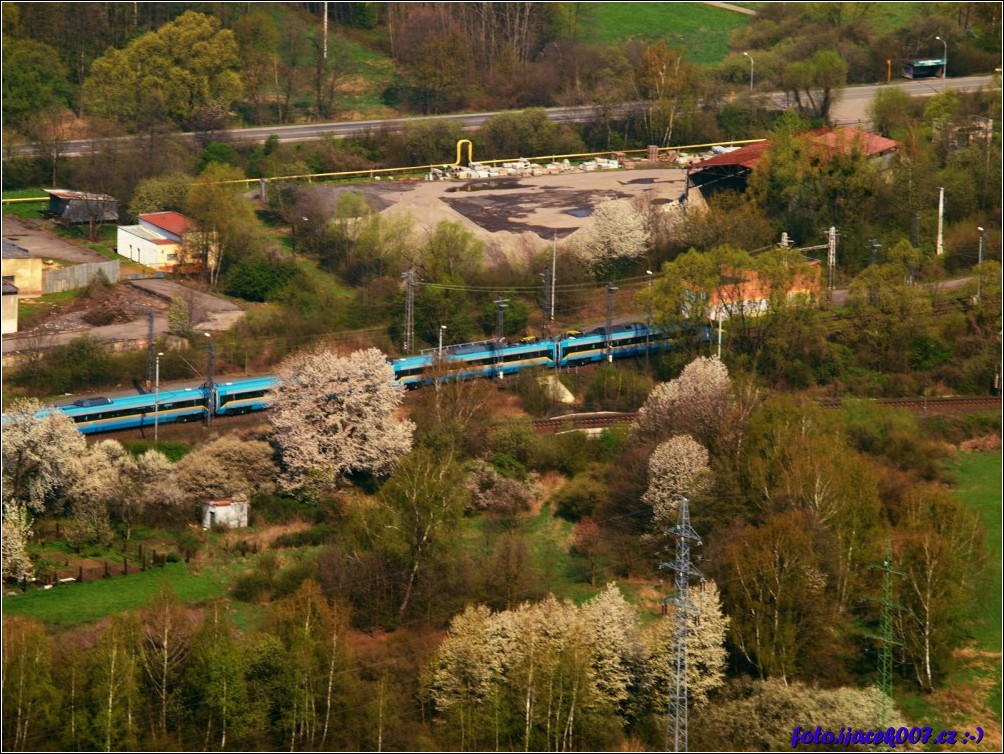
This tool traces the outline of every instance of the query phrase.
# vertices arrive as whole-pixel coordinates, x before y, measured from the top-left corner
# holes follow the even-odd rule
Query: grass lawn
[[[653,40],[665,39],[671,47],[682,47],[688,60],[695,64],[712,65],[724,59],[729,51],[729,37],[732,31],[747,24],[750,16],[698,3],[630,3],[600,3],[593,6],[593,19],[585,25],[585,41],[607,43],[625,42],[630,39]]]
[[[15,216],[23,219],[36,220],[42,220],[42,211],[48,208],[48,195],[36,188],[2,191],[2,199],[40,198],[42,201],[32,202],[3,203],[1,213],[5,216]]]
[[[219,573],[205,570],[194,574],[184,562],[166,564],[164,568],[154,568],[128,576],[64,585],[48,590],[3,597],[3,613],[31,618],[46,624],[62,627],[76,626],[129,610],[139,610],[151,602],[163,586],[170,585],[183,603],[199,603],[226,596],[228,580],[222,580]]]
[[[340,118],[351,119],[368,119],[388,116],[391,112],[384,101],[384,93],[395,79],[396,73],[393,62],[390,58],[369,48],[378,40],[373,38],[376,32],[367,33],[349,29],[350,34],[345,37],[341,34],[330,39],[347,72],[338,79],[336,103]]]

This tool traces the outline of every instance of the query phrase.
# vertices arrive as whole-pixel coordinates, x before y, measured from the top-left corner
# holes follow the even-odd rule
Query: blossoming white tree
[[[604,276],[619,262],[637,259],[645,254],[650,240],[644,217],[628,200],[616,200],[597,205],[589,221],[577,236],[579,255],[597,276]]]
[[[31,534],[31,512],[38,513],[44,510],[46,502],[71,483],[81,472],[80,460],[85,453],[86,442],[67,416],[59,412],[54,412],[40,419],[36,417],[42,407],[36,399],[14,401],[8,410],[2,432],[2,540],[2,575],[23,578],[32,576],[31,564],[27,554],[27,542]]]
[[[702,490],[708,481],[709,467],[709,456],[707,450],[688,435],[675,435],[655,448],[649,460],[649,486],[643,497],[644,502],[652,506],[655,529],[661,530],[675,524],[678,501],[681,496],[690,496]]]
[[[690,434],[707,447],[719,430],[726,413],[730,382],[728,370],[718,358],[699,357],[686,366],[678,378],[658,385],[653,390],[640,410],[631,431],[641,439],[658,440],[675,433],[685,432]]]
[[[403,395],[394,382],[392,368],[378,349],[359,350],[344,358],[324,348],[296,353],[277,369],[278,383],[270,395],[272,408],[269,418],[273,428],[272,440],[279,451],[283,467],[280,482],[287,489],[298,489],[313,495],[334,485],[347,474],[360,472],[381,475],[390,472],[399,458],[410,451],[414,426],[411,422],[398,420],[396,413]]]

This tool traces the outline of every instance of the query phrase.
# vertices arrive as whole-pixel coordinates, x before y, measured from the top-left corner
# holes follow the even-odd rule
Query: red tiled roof
[[[867,156],[881,155],[897,147],[898,142],[855,127],[838,127],[833,129],[825,128],[807,132],[815,142],[833,149],[848,149],[856,147]],[[740,166],[749,169],[753,169],[761,157],[772,145],[770,139],[747,145],[731,152],[709,158],[691,165],[691,169],[702,169],[711,167]]]
[[[169,211],[164,212],[148,213],[139,215],[139,219],[156,227],[167,231],[177,236],[182,236],[192,227],[192,222],[185,216],[177,212]]]
[[[727,153],[715,156],[691,165],[692,169],[702,169],[707,167],[740,166],[752,169],[766,150],[770,148],[771,143],[768,139],[757,143],[747,145]]]
[[[863,153],[868,156],[880,155],[897,147],[899,142],[855,127],[839,127],[832,129],[818,129],[812,132],[814,136],[814,141],[834,149],[838,148],[856,147]]]

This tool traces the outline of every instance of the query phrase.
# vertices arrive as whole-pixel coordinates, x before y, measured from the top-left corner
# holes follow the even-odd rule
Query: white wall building
[[[192,221],[182,214],[175,212],[158,212],[139,215],[137,225],[119,226],[117,236],[117,253],[132,261],[159,271],[168,272],[174,271],[178,265],[187,261],[183,255],[184,236],[195,228]]]

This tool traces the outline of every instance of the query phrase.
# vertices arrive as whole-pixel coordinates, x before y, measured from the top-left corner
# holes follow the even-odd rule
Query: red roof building
[[[688,169],[690,185],[701,187],[723,184],[718,188],[740,188],[744,186],[745,179],[772,145],[771,140],[765,140],[691,164]],[[834,151],[849,153],[855,150],[871,158],[881,158],[892,154],[898,147],[898,142],[855,127],[835,127],[802,132],[799,136],[807,136],[811,142]]]

